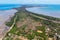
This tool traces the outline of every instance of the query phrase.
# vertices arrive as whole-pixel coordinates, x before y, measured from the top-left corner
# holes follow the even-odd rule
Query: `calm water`
[[[33,5],[36,6],[41,6],[39,7],[26,8],[26,10],[31,11],[29,12],[34,12],[34,13],[46,15],[54,17],[56,17],[60,18],[60,5],[48,5],[43,4],[39,5]],[[17,8],[23,6],[19,4],[0,4],[0,10],[3,10],[1,11],[5,10],[9,10],[13,8]],[[32,5],[27,5],[27,4],[24,6],[34,6]],[[1,16],[1,12],[0,14]],[[42,8],[42,6],[43,6],[43,7]],[[3,12],[3,14],[4,14],[4,13]]]
[[[34,13],[46,15],[54,17],[60,18],[60,5],[49,5],[45,7],[37,7],[27,8],[25,9],[31,12],[35,12]]]
[[[13,8],[21,7],[21,5],[17,4],[0,4],[0,10],[9,10]]]

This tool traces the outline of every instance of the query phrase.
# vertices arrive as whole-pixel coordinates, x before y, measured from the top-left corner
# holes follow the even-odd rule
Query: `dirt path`
[[[14,22],[10,28],[5,34],[2,38],[2,40],[5,36],[7,32],[8,33],[14,26],[17,18],[17,15],[14,19]]]

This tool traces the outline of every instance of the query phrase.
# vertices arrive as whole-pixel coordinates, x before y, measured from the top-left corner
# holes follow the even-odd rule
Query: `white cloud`
[[[60,0],[7,0],[3,1],[5,0],[0,0],[0,4],[60,4]]]

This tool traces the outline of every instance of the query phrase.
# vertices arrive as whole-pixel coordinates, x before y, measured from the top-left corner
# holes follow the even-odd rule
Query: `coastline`
[[[46,8],[47,9],[47,7],[33,7],[33,8],[26,8],[26,10],[30,11],[29,11],[40,15],[41,14],[46,16],[54,17],[54,18],[60,18],[60,11],[55,11],[51,9],[51,10],[45,10],[44,8]],[[44,10],[43,10],[44,9]],[[52,10],[52,11],[51,10]]]
[[[10,28],[6,26],[5,23],[6,22],[10,20],[10,18],[14,16],[14,14],[18,11],[15,9],[10,9],[12,10],[8,10],[0,11],[1,15],[0,13],[0,40],[2,40],[2,39],[5,34],[9,29]]]

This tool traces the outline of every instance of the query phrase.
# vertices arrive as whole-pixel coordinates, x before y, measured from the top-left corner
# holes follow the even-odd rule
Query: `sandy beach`
[[[14,16],[14,14],[18,11],[14,9],[12,9],[10,10],[0,11],[0,40],[2,40],[3,37],[6,32],[8,31],[9,27],[8,28],[5,24],[5,22],[9,21],[10,17]]]

